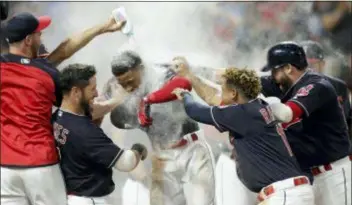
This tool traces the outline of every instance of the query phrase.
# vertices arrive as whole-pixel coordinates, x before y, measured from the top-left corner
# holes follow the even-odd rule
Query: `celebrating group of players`
[[[351,145],[348,135],[348,126],[351,122],[351,110],[346,86],[336,79],[320,74],[308,66],[308,62],[318,65],[317,61],[323,61],[322,50],[317,43],[280,42],[268,50],[267,64],[262,70],[271,72],[270,76],[260,78],[255,71],[228,67],[221,76],[221,90],[211,87],[197,75],[184,57],[177,57],[165,65],[147,65],[136,52],[125,51],[117,55],[111,63],[112,76],[101,95],[97,93],[96,71],[94,65],[70,64],[60,72],[55,67],[86,45],[99,34],[118,31],[123,27],[125,22],[117,22],[113,18],[65,40],[52,53],[39,53],[41,46],[41,31],[51,24],[50,17],[36,17],[26,12],[10,18],[5,27],[10,50],[8,54],[1,55],[1,203],[6,205],[19,204],[46,204],[50,205],[69,204],[115,204],[110,198],[116,186],[112,179],[113,168],[127,173],[142,165],[141,160],[152,158],[153,172],[144,176],[140,183],[150,189],[150,199],[139,204],[196,205],[216,205],[215,160],[197,122],[213,126],[221,132],[228,132],[235,164],[237,169],[234,173],[246,188],[257,195],[256,204],[317,205],[351,205],[351,168],[352,164]],[[153,149],[152,157],[142,143],[136,143],[128,150],[115,145],[99,126],[102,118],[109,113],[112,125],[120,129],[140,128],[148,135]],[[196,102],[193,98],[192,88],[208,105]],[[58,108],[52,115],[52,108],[55,104]],[[238,204],[235,200],[223,204]]]

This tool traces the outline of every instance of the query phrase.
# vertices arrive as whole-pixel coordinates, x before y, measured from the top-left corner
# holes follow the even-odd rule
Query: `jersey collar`
[[[307,69],[296,81],[286,92],[283,96],[282,99],[286,97],[286,96],[295,86],[307,73],[311,71],[310,69]]]

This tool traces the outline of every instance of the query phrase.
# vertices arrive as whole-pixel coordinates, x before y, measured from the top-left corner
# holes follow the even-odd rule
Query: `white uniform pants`
[[[309,184],[305,184],[297,186],[294,186],[293,179],[295,178],[290,178],[285,180],[283,180],[272,184],[270,185],[274,187],[275,192],[271,195],[267,196],[265,200],[260,202],[259,205],[315,205],[314,198],[314,194],[313,187]]]
[[[51,166],[40,167],[30,168],[13,168],[1,167],[1,205],[65,205],[67,200],[66,195],[65,187],[61,171],[59,165],[55,165]]]
[[[151,200],[150,204],[155,205],[214,205],[215,201],[215,191],[214,160],[211,151],[205,141],[203,135],[203,131],[196,132],[200,140],[194,141],[188,140],[188,144],[182,147],[160,151],[157,155],[157,158],[153,160],[152,184],[151,193]],[[187,135],[183,138],[190,139]]]
[[[352,187],[351,180],[351,169],[352,163],[348,156],[344,158],[339,160],[331,163],[332,170],[326,171],[323,166],[318,167],[322,173],[314,177],[314,183],[313,183],[316,201],[316,205],[352,205],[351,198],[352,192],[351,185]]]
[[[227,154],[221,154],[216,165],[216,199],[217,205],[255,205],[257,201],[257,194],[252,192],[245,187],[238,177],[236,169],[236,165],[235,161],[231,159]]]

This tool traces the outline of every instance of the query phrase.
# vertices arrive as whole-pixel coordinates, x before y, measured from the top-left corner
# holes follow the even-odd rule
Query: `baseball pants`
[[[53,165],[51,166],[40,167],[30,168],[15,168],[1,167],[1,204],[4,205],[65,205],[67,200],[65,186],[62,174],[59,165]]]
[[[291,178],[277,182],[272,184],[267,187],[263,188],[259,195],[263,199],[259,203],[259,205],[315,205],[313,188],[310,184],[308,178],[304,176],[300,177]],[[295,186],[294,179],[298,179],[303,177],[308,183]],[[271,185],[270,190],[275,191],[269,195],[268,195],[265,189],[269,187]]]
[[[211,151],[204,138],[202,130],[195,133],[200,140],[194,141],[190,140],[190,135],[185,135],[183,139],[187,139],[187,145],[172,149],[163,150],[157,153],[157,155],[153,160],[152,183],[150,194],[151,195],[150,204],[157,205],[215,205],[215,191],[214,160]]]
[[[216,199],[217,205],[234,205],[234,201],[236,205],[255,205],[257,201],[257,194],[252,192],[245,187],[238,177],[236,169],[236,164],[234,160],[230,158],[227,154],[221,154],[216,165],[216,172],[215,170],[216,176]]]
[[[336,161],[332,163],[328,166],[321,166],[312,169],[319,170],[317,175],[316,173],[314,177],[314,182],[313,184],[316,201],[316,205],[352,205],[351,198],[352,192],[351,185],[352,187],[351,180],[351,176],[352,156],[348,157],[348,156],[344,158]]]

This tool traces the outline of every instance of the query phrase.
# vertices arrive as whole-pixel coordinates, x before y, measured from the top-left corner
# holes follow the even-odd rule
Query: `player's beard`
[[[289,77],[285,74],[284,74],[283,78],[281,80],[280,85],[280,89],[285,93],[291,88],[293,83],[292,82]]]
[[[88,101],[85,96],[83,90],[82,92],[82,97],[80,103],[80,105],[83,110],[85,115],[89,117],[92,117],[91,113],[92,111],[92,109],[89,103],[89,99]]]
[[[32,44],[30,50],[31,48],[32,58],[37,58],[38,57],[39,49],[40,45]]]

